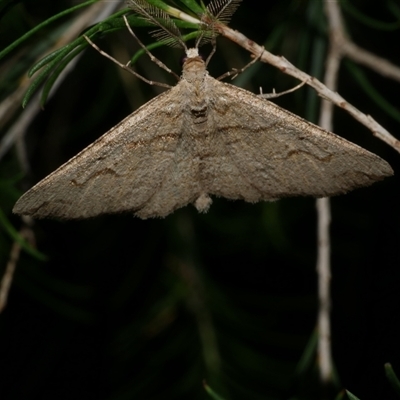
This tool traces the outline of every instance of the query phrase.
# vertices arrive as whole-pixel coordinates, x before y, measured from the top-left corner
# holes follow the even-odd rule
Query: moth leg
[[[125,65],[120,62],[102,50],[95,44],[91,41],[89,37],[85,35],[83,35],[83,36],[90,45],[102,55],[112,61],[125,70],[131,73],[137,77],[150,85],[154,85],[169,88],[173,87],[165,83],[155,82],[147,79],[133,70],[130,66],[130,61]]]
[[[233,68],[232,70],[225,73],[217,78],[215,79],[220,80],[221,80],[227,77],[232,76],[231,80],[235,79],[237,76],[249,67],[256,62],[261,58],[264,51],[264,48],[261,53],[247,64],[243,67],[240,69]]]
[[[216,51],[216,37],[213,33],[211,41],[212,46],[212,50],[208,56],[205,62],[206,67],[207,67],[211,59],[215,53]]]
[[[125,15],[123,17],[126,25],[130,33],[135,39],[142,48],[153,62],[166,71],[174,76],[179,82],[180,78],[174,71],[173,71],[169,68],[160,60],[154,56],[140,40],[135,34],[131,28]]]
[[[302,81],[302,82],[294,87],[285,91],[277,93],[276,93],[274,88],[272,92],[273,93],[270,93],[264,94],[261,87],[260,88],[260,94],[257,96],[263,97],[261,98],[267,99],[276,98],[293,92],[297,90],[306,84],[306,81]]]

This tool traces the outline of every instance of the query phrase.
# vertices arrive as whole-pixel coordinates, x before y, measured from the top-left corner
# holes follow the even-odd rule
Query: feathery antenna
[[[206,8],[209,14],[213,20],[218,21],[225,24],[229,23],[232,16],[239,6],[242,0],[214,0],[208,4]]]
[[[149,33],[157,40],[161,41],[168,45],[173,46],[180,45],[187,51],[187,47],[182,38],[181,32],[169,15],[162,9],[158,8],[144,0],[128,0],[127,3],[130,8],[144,18],[147,22],[160,28]]]
[[[158,27],[155,31],[150,32],[155,39],[163,42],[168,45],[172,46],[181,45],[187,53],[187,47],[182,39],[182,35],[179,29],[173,20],[164,10],[160,9],[144,0],[127,0],[127,3],[130,8],[145,19],[149,23]],[[231,17],[240,4],[241,0],[214,0],[207,5],[201,20],[203,23],[199,29],[199,35],[195,42],[195,49],[206,43],[210,42],[215,42],[216,32],[214,27],[217,22],[225,24],[229,23]]]

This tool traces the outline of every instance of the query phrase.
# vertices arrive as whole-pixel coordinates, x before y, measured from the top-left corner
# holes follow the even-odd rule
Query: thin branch
[[[332,34],[331,38],[335,43],[342,57],[345,56],[354,61],[361,64],[386,77],[400,82],[400,67],[393,64],[387,60],[372,53],[360,47],[351,40],[346,33],[344,26],[342,14],[338,2],[332,2],[327,6],[330,15]]]
[[[5,271],[0,283],[0,313],[4,310],[7,304],[8,297],[16,267],[20,254],[21,250],[21,246],[19,242],[14,242],[11,248],[10,255]],[[31,228],[27,225],[22,227],[19,233],[22,238],[29,240],[27,241],[33,242],[33,234]]]
[[[376,55],[371,53],[364,49],[358,46],[354,43],[348,40],[343,43],[343,51],[347,57],[365,66],[366,66],[385,77],[390,78],[399,82],[400,82],[400,68],[386,60]]]
[[[14,274],[21,250],[21,246],[18,242],[14,242],[12,246],[9,259],[3,276],[0,285],[0,313],[5,309]]]
[[[333,367],[332,362],[331,337],[330,316],[330,283],[331,277],[330,254],[330,234],[329,230],[331,217],[330,204],[329,198],[323,198],[316,201],[318,217],[318,254],[317,258],[318,290],[319,306],[317,322],[318,330],[318,349],[317,349],[320,377],[323,388],[327,388],[331,384]],[[338,75],[342,53],[339,44],[334,38],[337,27],[337,22],[336,13],[331,10],[330,5],[331,1],[325,1],[325,12],[327,16],[330,42],[330,46],[326,62],[326,69],[324,79],[325,85],[332,91],[336,91],[337,87]],[[332,102],[323,99],[321,106],[319,125],[328,131],[332,131],[334,106]]]
[[[318,294],[319,304],[317,320],[318,343],[317,350],[320,379],[323,387],[327,387],[332,382],[332,373],[333,369],[332,362],[331,337],[330,312],[330,282],[331,278],[330,259],[330,235],[329,230],[331,217],[330,206],[330,198],[316,199],[316,204],[318,216],[318,227],[317,231],[318,237],[318,245],[317,249],[318,253],[317,260],[318,288]]]
[[[330,293],[331,270],[330,263],[330,234],[329,230],[331,217],[330,204],[330,200],[326,198],[317,200],[318,224],[318,255],[317,259],[318,287],[319,306],[317,326],[318,324],[318,357],[320,377],[323,387],[326,388],[331,384],[333,371],[331,341],[330,310],[331,306]],[[325,85],[332,91],[336,91],[339,71],[340,63],[344,55],[341,41],[337,40],[338,36],[343,36],[337,32],[343,32],[343,26],[338,3],[325,0],[325,12],[327,16],[330,46],[326,62],[326,70],[324,80]],[[323,99],[321,106],[319,125],[328,131],[332,131],[333,111],[333,103]]]
[[[374,135],[386,143],[400,153],[400,141],[393,136],[370,116],[363,113],[345,100],[342,96],[330,89],[317,79],[298,69],[282,56],[276,56],[265,50],[259,60],[272,65],[279,69],[283,72],[300,80],[305,82],[316,90],[320,96],[328,100],[347,111],[351,116],[372,131]],[[263,47],[257,44],[239,32],[219,23],[215,23],[215,30],[220,34],[231,40],[247,50],[257,56],[261,53]],[[327,2],[332,5],[337,5],[337,2]]]

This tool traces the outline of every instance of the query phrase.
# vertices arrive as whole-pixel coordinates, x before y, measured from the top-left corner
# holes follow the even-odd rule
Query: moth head
[[[186,58],[194,58],[199,56],[199,52],[197,48],[190,48],[186,50]]]

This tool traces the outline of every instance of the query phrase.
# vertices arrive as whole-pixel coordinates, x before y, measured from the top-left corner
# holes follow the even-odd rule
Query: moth
[[[211,196],[250,202],[268,201],[291,196],[307,196],[322,197],[338,195],[373,183],[394,174],[386,161],[362,148],[297,116],[282,108],[245,90],[212,78],[207,72],[206,63],[199,55],[197,47],[187,48],[176,25],[163,11],[154,8],[142,0],[131,1],[132,8],[148,20],[161,27],[164,37],[172,37],[187,51],[181,77],[176,86],[149,101],[25,193],[14,206],[13,213],[41,218],[82,219],[108,213],[132,213],[141,218],[163,217],[192,202],[199,212],[207,211],[212,201]],[[233,2],[225,0],[210,8],[216,14],[229,15],[223,7]]]

